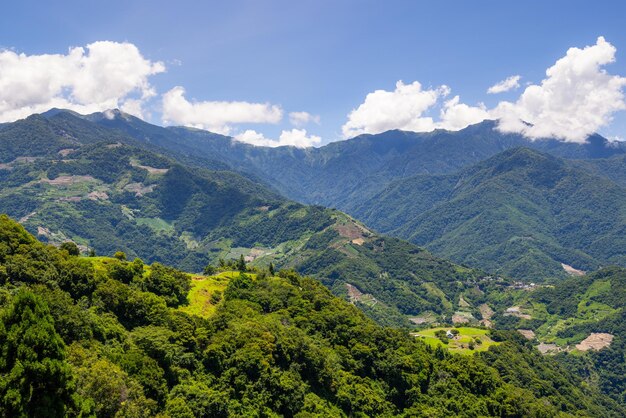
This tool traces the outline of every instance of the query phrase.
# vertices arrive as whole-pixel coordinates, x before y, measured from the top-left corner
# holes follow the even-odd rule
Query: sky
[[[553,136],[570,142],[581,142],[594,131],[616,140],[626,138],[626,106],[623,93],[626,86],[626,31],[623,26],[626,4],[620,1],[428,1],[202,1],[63,1],[51,2],[25,0],[5,3],[0,18],[0,122],[12,121],[57,106],[88,113],[116,107],[160,125],[186,125],[222,133],[256,145],[318,146],[364,133],[376,133],[391,129],[428,131],[439,128],[456,130],[484,119],[498,119],[501,131],[521,133],[534,139]]]

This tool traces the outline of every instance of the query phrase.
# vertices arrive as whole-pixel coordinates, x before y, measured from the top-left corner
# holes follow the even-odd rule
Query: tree
[[[65,416],[68,408],[74,405],[73,399],[74,388],[70,366],[65,359],[65,345],[54,327],[54,322],[46,304],[37,296],[29,290],[20,290],[15,297],[12,304],[2,316],[0,323],[0,410],[5,411],[6,416],[33,416],[58,417]]]
[[[213,275],[216,273],[217,269],[211,264],[207,264],[205,268],[204,269],[204,274],[208,276]]]
[[[136,275],[140,277],[142,276],[144,269],[144,264],[142,260],[138,257],[133,260],[132,264],[132,268],[135,274]]]
[[[78,247],[75,243],[71,241],[67,241],[62,243],[59,248],[68,252],[68,254],[72,256],[76,256],[80,255],[80,251]]]
[[[273,276],[275,275],[275,271],[274,266],[272,262],[270,262],[268,268],[270,275]]]
[[[117,258],[118,260],[125,261],[126,259],[126,255],[125,253],[121,251],[116,251],[114,255],[114,258]]]
[[[169,306],[177,306],[187,302],[187,296],[191,287],[191,281],[188,275],[173,268],[161,265],[160,263],[154,263],[151,267],[151,271],[145,280],[145,286],[147,291],[152,292],[164,298]]]
[[[246,265],[245,260],[243,254],[241,254],[239,259],[237,263],[237,270],[244,272],[246,271]]]

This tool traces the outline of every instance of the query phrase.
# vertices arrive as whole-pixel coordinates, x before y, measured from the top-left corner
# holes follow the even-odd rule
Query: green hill
[[[479,266],[489,271],[521,278],[537,280],[547,277],[563,277],[567,275],[562,264],[589,271],[610,263],[626,265],[623,251],[626,228],[626,189],[604,176],[587,171],[578,164],[525,148],[506,151],[456,174],[443,176],[417,176],[396,182],[372,198],[367,204],[353,208],[352,212],[375,228],[425,246],[436,254],[468,265]]]
[[[488,298],[488,302],[495,311],[493,319],[497,327],[522,330],[533,343],[549,354],[553,354],[564,366],[582,376],[588,384],[597,388],[622,403],[626,400],[626,360],[624,356],[626,348],[626,302],[624,296],[626,289],[626,269],[617,267],[608,267],[581,277],[574,277],[560,281],[553,286],[540,287],[531,292],[527,290],[511,290],[498,294],[491,294]],[[522,314],[511,311],[510,306],[517,306]]]
[[[477,294],[472,290],[483,274],[437,258],[415,246],[394,238],[383,237],[341,212],[316,206],[307,206],[286,200],[265,186],[233,172],[202,169],[188,164],[185,156],[158,154],[119,131],[111,130],[65,112],[45,117],[35,116],[16,123],[23,132],[29,132],[30,126],[35,139],[25,139],[19,152],[0,168],[0,210],[19,220],[31,232],[43,240],[57,245],[69,240],[78,244],[84,254],[92,250],[99,254],[109,255],[121,249],[131,258],[138,257],[148,262],[159,262],[199,273],[207,265],[244,256],[249,264],[266,267],[271,262],[278,267],[289,267],[318,278],[338,295],[349,298],[382,323],[409,325],[408,318],[424,314],[449,317],[457,311],[460,295],[471,301]],[[39,140],[39,130],[51,133]],[[93,132],[86,128],[90,124],[96,126]],[[109,140],[102,131],[112,132]],[[71,145],[65,142],[71,136]]]
[[[367,204],[370,197],[394,181],[417,175],[451,174],[506,150],[522,146],[565,158],[591,160],[623,155],[626,151],[623,145],[611,143],[599,135],[591,135],[586,144],[565,143],[552,138],[534,142],[518,134],[504,134],[496,129],[496,121],[485,121],[456,132],[441,130],[425,133],[406,132],[394,130],[375,135],[363,135],[344,141],[333,142],[322,147],[302,149],[291,147],[258,147],[236,141],[232,138],[196,129],[177,127],[161,128],[117,111],[113,113],[98,113],[84,117],[102,126],[123,132],[139,142],[152,145],[193,158],[203,157],[209,165],[218,161],[237,171],[248,173],[270,185],[287,197],[305,203],[334,207],[354,215],[351,209],[354,204]]]
[[[221,298],[214,298],[214,312],[200,316],[184,312],[191,286],[191,276],[160,264],[146,265],[139,261],[71,256],[74,249],[63,250],[41,244],[16,223],[0,215],[0,406],[3,416],[122,416],[217,417],[240,416],[382,416],[621,416],[625,413],[618,405],[587,386],[551,359],[542,357],[516,338],[493,334],[502,344],[475,356],[455,355],[429,346],[405,332],[379,327],[353,306],[337,298],[316,281],[284,270],[276,276],[261,271],[255,278],[244,274],[228,277]]]

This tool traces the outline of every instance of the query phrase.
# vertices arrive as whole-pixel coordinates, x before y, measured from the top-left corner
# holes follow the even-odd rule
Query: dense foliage
[[[524,278],[565,277],[561,262],[583,270],[591,270],[607,263],[624,263],[620,238],[623,234],[623,216],[610,217],[617,207],[623,207],[623,193],[603,176],[623,185],[623,146],[612,144],[600,136],[591,136],[584,145],[553,140],[530,141],[519,135],[504,134],[494,128],[494,122],[486,121],[457,132],[439,130],[431,133],[417,133],[392,131],[376,135],[363,135],[348,141],[333,143],[318,149],[299,150],[287,147],[275,149],[249,146],[216,134],[184,128],[159,128],[131,117],[108,118],[101,116],[92,119],[100,125],[119,129],[143,143],[154,144],[173,152],[205,158],[207,167],[217,160],[263,180],[287,196],[303,202],[321,204],[341,209],[379,230],[426,246],[437,255],[493,272]],[[515,154],[518,160],[526,158],[525,165],[496,154],[522,146],[568,159],[585,159],[567,167],[557,167],[548,159]],[[563,183],[547,184],[544,180],[566,178]],[[494,156],[490,166],[478,163]],[[600,210],[590,208],[597,202]],[[602,223],[610,218],[610,227]],[[478,164],[474,170],[466,168]]]
[[[356,216],[375,227],[425,246],[436,254],[466,264],[480,267],[492,272],[536,281],[548,277],[567,277],[561,262],[588,272],[608,263],[626,264],[626,259],[623,252],[626,227],[626,189],[606,178],[591,173],[570,162],[528,149],[521,148],[507,151],[455,174],[444,176],[418,176],[395,182],[367,203],[352,209]]]
[[[154,146],[126,136],[121,131],[90,122],[95,116],[82,118],[67,112],[58,111],[16,122],[12,128],[38,136],[48,133],[41,140],[54,144],[40,151],[38,142],[32,141],[32,149],[19,149],[23,156],[38,156],[35,160],[25,158],[0,168],[3,184],[0,194],[0,210],[21,221],[30,232],[47,242],[64,245],[73,252],[109,254],[122,250],[130,259],[138,257],[150,264],[156,262],[195,272],[202,271],[207,264],[244,256],[253,264],[292,268],[320,279],[338,295],[348,296],[347,286],[351,285],[369,299],[355,302],[382,324],[409,325],[406,316],[428,311],[448,316],[454,312],[460,293],[467,289],[479,274],[436,258],[413,245],[379,236],[340,212],[318,206],[307,206],[285,200],[267,188],[232,172],[206,170],[186,165],[188,158],[183,155],[171,155],[174,159],[154,152]],[[137,123],[139,131],[168,133],[163,128],[153,127],[126,115],[119,114],[107,123]]]
[[[37,242],[18,225],[4,216],[0,217],[0,265],[2,273],[0,331],[3,336],[0,355],[0,404],[4,416],[34,415],[119,417],[284,416],[549,416],[575,414],[591,416],[620,416],[621,408],[591,390],[580,387],[578,380],[551,360],[539,357],[514,339],[504,343],[500,352],[494,350],[484,357],[452,355],[441,349],[435,350],[403,332],[379,327],[348,303],[337,298],[316,281],[285,270],[276,276],[261,273],[255,278],[242,273],[230,281],[215,314],[207,318],[186,315],[174,307],[182,302],[176,296],[178,285],[186,286],[183,274],[166,267],[106,258],[82,258]],[[539,382],[556,381],[560,374],[559,391],[547,390]],[[529,365],[534,373],[531,379],[523,379]]]
[[[624,298],[626,291],[626,269],[617,267],[606,267],[596,272],[582,276],[571,277],[551,285],[538,287],[532,291],[509,289],[503,292],[492,292],[487,297],[489,304],[496,312],[493,319],[498,328],[520,329],[535,332],[530,338],[535,345],[541,343],[548,344],[545,350],[550,350],[560,362],[583,378],[586,385],[596,388],[623,404],[626,400],[626,321],[626,302]],[[505,310],[512,306],[519,306],[524,315],[512,315]],[[604,342],[595,346],[584,342],[601,336]]]
[[[599,351],[589,351],[585,357],[566,355],[559,356],[562,361],[600,387],[602,391],[610,395],[622,403],[626,402],[626,301],[623,297],[626,293],[626,270],[622,268],[610,267],[581,278],[570,279],[553,287],[543,289],[532,296],[533,300],[545,304],[548,312],[558,318],[562,318],[568,325],[557,332],[558,337],[574,342],[591,333],[609,333],[615,337],[609,346]]]

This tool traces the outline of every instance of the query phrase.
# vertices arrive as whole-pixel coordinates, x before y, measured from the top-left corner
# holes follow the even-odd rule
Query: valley
[[[626,65],[624,59],[626,2],[529,1],[525,2],[305,1],[107,2],[4,2],[0,20],[0,418],[626,418]]]
[[[230,288],[241,281],[241,274],[232,268],[238,259],[247,265],[246,281],[266,283],[269,265],[288,281],[307,274],[380,325],[404,328],[403,334],[419,345],[454,356],[491,356],[499,350],[511,357],[506,344],[517,344],[555,367],[569,367],[608,398],[603,402],[621,402],[622,381],[608,365],[619,370],[626,363],[617,355],[626,336],[617,324],[623,313],[622,305],[606,303],[609,293],[621,294],[614,280],[597,280],[595,271],[605,263],[624,264],[620,250],[626,194],[616,173],[612,180],[605,159],[569,160],[527,148],[512,148],[455,172],[451,165],[439,174],[417,174],[390,181],[381,192],[349,201],[356,218],[338,210],[295,202],[280,195],[281,186],[246,170],[236,171],[211,163],[223,159],[218,155],[190,155],[165,143],[145,142],[128,134],[128,126],[109,126],[120,118],[166,142],[168,131],[120,114],[106,123],[96,116],[84,117],[61,110],[6,125],[0,132],[0,144],[13,141],[12,131],[33,136],[32,145],[47,139],[43,148],[36,146],[7,155],[1,169],[0,207],[39,239],[54,246],[73,241],[98,276],[109,276],[141,291],[159,292],[160,286],[149,288],[154,266],[170,265],[193,273],[177,275],[162,266],[155,270],[187,282],[175,298],[165,298],[165,304],[179,314],[212,322],[223,315]],[[130,331],[142,320],[124,311],[114,294],[128,292],[117,285],[106,304]],[[558,307],[553,295],[568,291],[568,287],[578,289],[562,301],[578,300],[576,308]],[[193,136],[206,135],[205,141],[230,141],[195,130]],[[158,303],[140,315],[153,315],[164,310]],[[110,257],[120,251],[134,263],[121,261]],[[139,277],[130,267],[145,264]],[[616,266],[615,277],[626,277]],[[263,307],[270,302],[254,299]],[[253,152],[275,152],[254,148]]]

